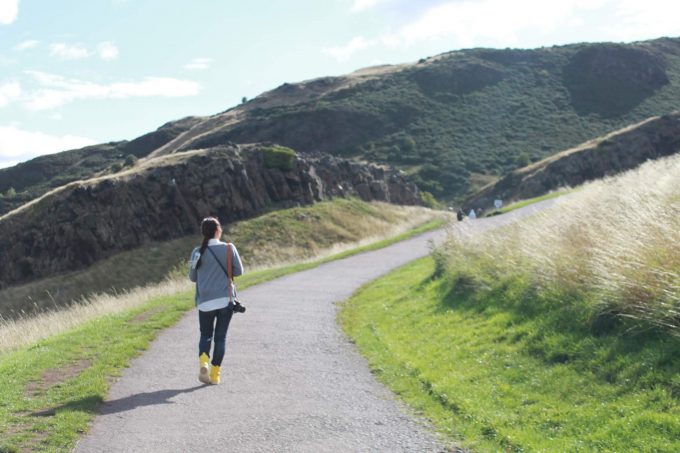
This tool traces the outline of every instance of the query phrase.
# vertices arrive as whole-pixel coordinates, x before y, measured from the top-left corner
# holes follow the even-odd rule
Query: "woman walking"
[[[203,239],[201,246],[196,248],[192,252],[190,260],[189,277],[191,281],[196,283],[196,292],[195,299],[198,310],[200,332],[199,351],[199,380],[204,383],[219,384],[221,376],[220,368],[225,352],[227,330],[233,313],[235,294],[235,289],[230,277],[242,275],[243,267],[236,247],[232,244],[221,242],[222,230],[219,220],[214,217],[206,217],[201,224]],[[212,361],[210,357],[211,342],[213,345]],[[209,362],[212,366],[209,370]]]

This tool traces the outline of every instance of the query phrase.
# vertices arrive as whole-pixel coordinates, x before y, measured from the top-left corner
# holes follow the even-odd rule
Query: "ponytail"
[[[199,258],[196,264],[197,269],[201,266],[202,257],[208,245],[210,239],[214,238],[216,231],[220,224],[218,219],[214,217],[206,217],[201,224],[201,231],[203,236],[203,240],[200,249],[199,254]]]

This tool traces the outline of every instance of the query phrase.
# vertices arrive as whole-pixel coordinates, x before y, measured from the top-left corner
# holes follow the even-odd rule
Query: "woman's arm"
[[[241,276],[244,272],[243,265],[238,252],[234,244],[231,244],[232,254],[232,276]]]
[[[196,265],[200,256],[199,249],[195,248],[192,252],[189,261],[189,275],[188,273],[189,278],[192,282],[196,282],[197,278],[197,272]]]

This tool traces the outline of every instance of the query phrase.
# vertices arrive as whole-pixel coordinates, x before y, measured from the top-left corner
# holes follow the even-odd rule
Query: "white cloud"
[[[79,148],[97,143],[94,140],[84,137],[67,134],[62,136],[56,136],[34,131],[29,131],[21,129],[15,125],[0,126],[0,167],[5,167],[14,165],[19,161],[23,161],[40,155],[53,153],[65,150]]]
[[[373,8],[381,3],[384,3],[388,0],[354,0],[351,10],[353,12],[359,12],[367,10]]]
[[[39,44],[39,40],[26,40],[16,45],[13,49],[16,51],[21,51],[29,49],[34,48]]]
[[[0,108],[8,105],[14,101],[19,99],[21,95],[22,90],[20,84],[15,82],[12,82],[0,85]]]
[[[427,41],[440,40],[450,49],[482,46],[503,47],[514,46],[525,47],[582,41],[630,41],[680,35],[680,3],[663,0],[564,0],[557,2],[549,2],[542,0],[443,0],[439,2],[430,1],[409,5],[405,3],[398,8],[410,11],[415,9],[408,20],[391,32],[369,37],[359,36],[354,38],[345,45],[324,49],[324,53],[332,55],[340,61],[347,60],[359,51],[378,46],[397,48],[404,48]],[[351,11],[360,11],[389,4],[394,9],[399,2],[395,0],[355,0]]]
[[[606,26],[606,31],[613,39],[629,41],[647,39],[651,37],[668,36],[675,36],[680,35],[680,23],[677,19],[680,15],[680,3],[663,0],[647,0],[643,2],[632,0],[621,0],[617,2],[611,2],[617,17]]]
[[[485,45],[509,46],[518,44],[519,34],[528,31],[537,36],[557,30],[569,19],[600,6],[608,0],[562,0],[558,2],[547,2],[543,0],[518,0],[511,2],[503,0],[470,1],[448,2],[428,9],[416,20],[402,27],[396,34],[384,37],[383,41],[389,45],[406,45],[438,38],[451,38],[457,47],[467,47]]]
[[[119,49],[111,42],[107,41],[99,43],[94,51],[89,50],[88,48],[80,44],[74,44],[70,45],[62,42],[56,43],[52,43],[50,46],[50,54],[55,57],[65,60],[72,60],[88,58],[95,55],[103,60],[108,61],[116,59],[119,54]]]
[[[188,63],[183,66],[185,69],[194,70],[203,70],[208,69],[211,65],[214,59],[208,58],[195,58]]]
[[[196,95],[200,90],[200,86],[197,82],[165,77],[146,77],[140,81],[130,82],[119,82],[107,84],[101,84],[74,79],[70,79],[57,75],[36,71],[24,71],[42,86],[37,90],[26,95],[25,104],[28,109],[36,111],[53,109],[77,100],[92,99],[124,99],[134,97],[179,97]]]
[[[0,24],[6,25],[11,23],[15,21],[18,14],[18,4],[19,0],[0,0]]]
[[[345,61],[352,57],[357,51],[376,45],[378,41],[372,40],[368,40],[362,36],[355,37],[346,44],[342,46],[327,48],[323,49],[323,52],[334,57],[337,61]]]
[[[3,160],[1,156],[0,157],[0,168],[3,168],[15,166],[17,164],[21,162],[17,160],[6,160],[8,161]]]
[[[83,46],[78,44],[74,45],[69,45],[65,43],[54,43],[50,45],[50,53],[52,56],[60,58],[66,60],[70,60],[86,58],[90,56],[90,52]]]
[[[101,59],[107,61],[116,59],[118,57],[119,51],[117,47],[113,43],[109,42],[101,42],[97,48],[97,53]]]

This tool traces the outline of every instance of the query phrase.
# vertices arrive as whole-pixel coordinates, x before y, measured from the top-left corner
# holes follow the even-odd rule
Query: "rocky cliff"
[[[48,193],[37,200],[0,218],[0,288],[86,267],[99,260],[150,241],[162,241],[197,233],[200,219],[208,215],[216,215],[225,223],[249,217],[270,208],[310,203],[334,196],[356,196],[366,200],[378,200],[404,204],[420,204],[419,190],[397,174],[379,167],[329,156],[295,157],[289,171],[267,167],[261,146],[226,146],[169,155],[138,164],[135,168],[118,174],[70,184]]]
[[[654,159],[676,153],[680,151],[680,112],[652,118],[562,152],[524,168],[514,171],[494,184],[486,187],[473,197],[468,199],[464,203],[465,208],[490,208],[494,199],[501,199],[506,202],[536,197],[564,186],[576,186],[585,182],[611,175],[634,168],[649,159]]]

